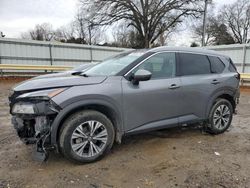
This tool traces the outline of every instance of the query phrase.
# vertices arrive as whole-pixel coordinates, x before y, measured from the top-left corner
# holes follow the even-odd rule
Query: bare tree
[[[96,23],[94,17],[95,19],[96,14],[94,9],[92,8],[94,7],[88,7],[88,9],[79,9],[75,20],[76,25],[78,28],[78,32],[80,35],[82,37],[86,39],[87,44],[91,45],[92,44],[97,44],[99,41],[100,43],[101,36],[101,32],[102,28]]]
[[[76,33],[75,24],[76,23],[72,22],[70,24],[63,26],[59,28],[55,31],[55,40],[63,42],[67,42],[78,37]]]
[[[87,38],[88,34],[86,34],[87,32],[87,28],[86,24],[80,15],[76,15],[76,20],[73,21],[69,24],[61,27],[55,30],[53,30],[52,25],[47,23],[39,24],[35,26],[35,28],[27,32],[25,32],[21,34],[21,38],[26,39],[38,40],[43,41],[49,41],[53,40],[63,42],[70,43],[87,44],[88,42]]]
[[[23,32],[21,37],[23,38],[35,40],[46,41],[50,41],[54,38],[55,34],[52,28],[52,25],[48,23],[42,23],[44,24],[39,24],[35,26],[35,28],[25,33],[24,34]]]
[[[144,44],[143,41],[135,28],[129,27],[128,28],[128,24],[125,22],[121,22],[117,27],[113,27],[112,31],[113,29],[112,35],[114,40],[111,44],[111,46],[120,47],[136,48],[143,48]]]
[[[229,28],[237,44],[238,43],[245,43],[249,42],[250,24],[250,1],[248,0],[239,0],[234,3],[229,5],[225,5],[221,10],[221,13],[220,18],[224,21],[225,25]]]
[[[213,40],[213,44],[216,45],[230,44],[234,44],[235,42],[234,38],[233,37],[228,30],[228,28],[224,23],[220,23],[217,21],[218,22],[214,22],[211,29],[212,34],[214,39]]]
[[[231,44],[235,43],[235,41],[232,35],[229,33],[228,28],[219,17],[214,17],[210,15],[207,21],[206,27],[205,42],[205,46],[210,45],[214,45]],[[199,39],[195,41],[202,43],[203,33],[203,23],[200,21],[193,25],[193,29],[194,37],[196,39]]]
[[[213,22],[213,18],[211,17],[209,17],[207,21],[206,27],[206,31],[205,35],[204,44],[205,46],[210,45],[214,44],[213,43],[214,38],[213,35],[213,27],[212,29]],[[200,20],[199,20],[193,25],[192,29],[194,34],[194,38],[196,38],[196,41],[202,43],[203,37],[203,33],[204,31],[203,26],[203,22]]]
[[[172,34],[176,33],[174,34],[181,32],[180,28],[179,30],[178,27],[171,27],[173,28],[169,28],[169,30],[162,33],[160,35],[158,38],[157,40],[156,38],[155,44],[156,42],[155,46],[162,46],[167,45],[167,44],[169,40],[170,38],[171,40]]]
[[[79,12],[78,12],[76,16],[75,23],[74,21],[75,25],[74,24],[77,34],[78,38],[82,39],[81,40],[81,43],[84,44],[86,40],[86,23],[83,15]]]
[[[113,29],[112,34],[114,41],[113,43],[118,47],[130,47],[129,34],[131,31],[132,30],[128,29],[126,24],[122,23],[120,24],[116,27]]]
[[[148,47],[164,33],[175,27],[183,21],[184,17],[192,15],[193,16],[199,16],[202,10],[198,4],[201,0],[139,0],[80,0],[83,9],[88,10],[90,7],[97,15],[93,18],[93,22],[99,25],[109,25],[121,20],[126,20],[129,24],[127,25],[135,28],[138,34],[143,41],[144,47]]]

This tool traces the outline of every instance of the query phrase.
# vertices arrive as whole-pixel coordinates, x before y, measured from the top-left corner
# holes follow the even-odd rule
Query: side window
[[[223,62],[217,57],[211,56],[209,56],[209,59],[211,63],[211,72],[214,73],[222,73],[225,68],[225,66]]]
[[[230,58],[229,63],[229,71],[232,72],[237,72],[237,69],[234,64],[232,60]]]
[[[187,53],[181,53],[179,54],[180,60],[180,74],[183,75],[193,75],[206,74],[210,74],[211,72],[210,67],[210,63],[207,57],[208,56],[203,55]]]
[[[175,77],[176,63],[175,52],[164,52],[164,53],[160,53],[153,56],[146,60],[134,70],[133,69],[133,73],[140,69],[144,69],[150,71],[152,74],[152,79],[163,78]]]

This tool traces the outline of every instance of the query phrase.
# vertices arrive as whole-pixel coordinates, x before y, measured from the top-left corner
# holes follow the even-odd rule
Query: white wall
[[[108,57],[130,49],[120,48],[107,47],[95,46],[84,45],[78,44],[69,44],[57,42],[48,42],[27,40],[9,39],[4,38],[0,38],[0,64],[21,64],[44,65],[61,65],[74,66],[85,63],[94,62],[98,62]]]
[[[126,50],[131,50],[124,48],[118,48],[95,46],[84,45],[76,44],[69,44],[57,42],[47,42],[27,40],[12,39],[0,38],[0,64],[21,64],[44,65],[55,65],[76,66],[80,64],[92,62],[98,62],[108,57],[119,53]],[[250,44],[237,44],[233,45],[209,46],[204,48],[218,51],[219,53],[227,55],[231,57],[237,68],[239,72],[246,72],[250,73]]]

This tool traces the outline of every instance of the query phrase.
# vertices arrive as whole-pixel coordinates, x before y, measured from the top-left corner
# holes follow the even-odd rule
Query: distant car
[[[126,135],[196,123],[203,125],[205,130],[213,134],[221,134],[229,128],[239,99],[239,86],[240,76],[230,58],[213,51],[191,48],[176,48],[161,47],[147,50],[138,50],[122,53],[99,64],[89,69],[82,74],[65,77],[30,80],[22,83],[15,87],[9,97],[13,124],[20,138],[27,143],[36,144],[36,156],[45,159],[48,150],[54,150],[61,153],[70,160],[78,162],[93,162],[104,156],[111,148],[114,141],[121,142],[122,137]]]
[[[68,71],[61,72],[48,74],[38,76],[33,78],[34,79],[52,78],[57,77],[65,77],[73,75],[81,74],[82,73],[95,65],[97,64],[95,63],[85,63],[87,64],[83,64],[72,69]]]

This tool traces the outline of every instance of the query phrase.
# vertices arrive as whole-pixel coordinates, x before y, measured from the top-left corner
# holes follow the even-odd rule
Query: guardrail
[[[47,71],[64,71],[74,68],[71,66],[64,66],[46,65],[29,65],[11,64],[0,64],[0,71],[5,70],[31,70],[42,71],[40,70]],[[250,73],[242,73],[240,74],[241,78],[241,81],[248,80],[250,81]]]
[[[250,73],[242,73],[240,74],[241,82],[242,87],[243,85],[245,80],[246,81],[250,81]]]
[[[241,74],[241,79],[250,79],[250,73],[241,73],[240,76]]]
[[[47,65],[28,65],[12,64],[0,64],[0,68],[1,76],[3,76],[3,70],[26,70],[33,71],[31,70],[36,71],[46,71],[44,72],[51,71],[64,71],[74,68],[70,66],[63,66]]]
[[[48,71],[46,70],[55,71],[63,71],[68,70],[72,68],[71,66],[62,66],[46,65],[28,65],[12,64],[0,64],[0,69],[3,70],[43,70]]]

